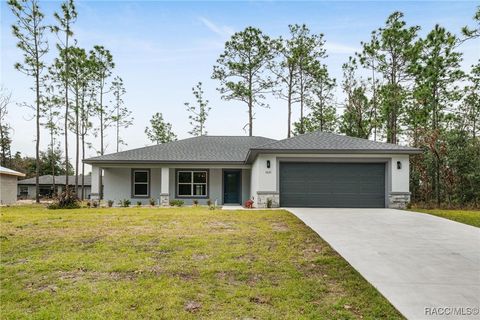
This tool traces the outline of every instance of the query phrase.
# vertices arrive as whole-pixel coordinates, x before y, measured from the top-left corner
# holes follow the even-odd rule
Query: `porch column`
[[[91,181],[91,199],[94,200],[100,200],[100,182],[101,168],[97,166],[93,165],[92,164]]]
[[[160,201],[160,205],[165,206],[169,206],[169,200],[170,202],[169,195],[169,174],[170,168],[166,167],[162,167],[161,170],[161,186]]]

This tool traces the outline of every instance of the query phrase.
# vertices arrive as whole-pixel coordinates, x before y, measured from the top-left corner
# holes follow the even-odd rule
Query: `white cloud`
[[[222,37],[230,37],[234,32],[233,28],[232,28],[228,26],[219,26],[210,20],[204,17],[199,17],[198,19],[211,31],[218,35]]]
[[[359,48],[354,47],[340,43],[330,42],[327,41],[325,44],[325,49],[327,50],[327,54],[331,53],[340,54],[352,54],[359,50]]]

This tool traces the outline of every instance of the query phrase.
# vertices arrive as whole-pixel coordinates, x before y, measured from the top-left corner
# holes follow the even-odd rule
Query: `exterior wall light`
[[[397,161],[397,169],[399,169],[399,171],[402,167],[401,161]]]
[[[267,168],[270,168],[271,165],[270,160],[267,160],[266,163]]]

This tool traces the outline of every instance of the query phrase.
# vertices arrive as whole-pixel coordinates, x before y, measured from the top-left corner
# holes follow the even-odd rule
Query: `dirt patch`
[[[107,280],[110,281],[131,280],[135,280],[143,271],[139,270],[133,271],[124,271],[120,272],[116,271],[111,272],[107,272],[87,271],[83,269],[80,269],[72,271],[58,271],[58,279],[64,280],[72,282],[76,282],[85,280],[92,281],[103,281]]]
[[[270,298],[268,297],[256,296],[254,297],[250,297],[249,301],[256,304],[270,304]]]
[[[287,224],[280,222],[276,222],[271,224],[272,230],[278,232],[285,232],[290,231],[290,229]]]
[[[23,258],[20,259],[6,262],[3,263],[6,265],[12,265],[10,266],[25,264],[29,262],[29,259]]]
[[[323,247],[319,245],[314,245],[316,246],[310,246],[302,250],[302,254],[305,259],[309,261],[313,260],[322,254]]]
[[[184,281],[191,281],[195,280],[199,278],[199,274],[198,271],[189,272],[185,271],[180,271],[182,272],[173,272],[169,274],[173,277],[177,277]]]
[[[94,236],[96,237],[89,238],[85,238],[80,240],[80,242],[82,245],[86,245],[93,244],[104,238],[103,236]]]
[[[254,262],[258,260],[256,256],[254,254],[249,253],[236,257],[237,260],[248,262]]]
[[[57,286],[53,285],[42,285],[42,286],[35,288],[40,292],[53,292],[53,293],[57,292],[58,288]]]
[[[202,305],[201,303],[194,301],[187,301],[184,306],[184,309],[188,312],[193,313],[197,312],[201,309]]]
[[[155,265],[147,269],[147,272],[149,272],[155,275],[155,276],[159,276],[165,273],[162,267],[158,265]]]
[[[205,260],[209,258],[209,255],[205,254],[193,254],[191,258],[196,261],[201,261]]]
[[[259,282],[262,280],[262,276],[259,274],[251,274],[248,279],[247,282],[248,285],[250,286],[254,286]]]
[[[217,272],[216,275],[217,279],[223,282],[230,284],[238,284],[238,282],[236,279],[235,272],[227,271],[219,271],[221,272]]]
[[[213,221],[215,222],[211,222],[207,223],[207,226],[211,229],[215,230],[230,231],[234,231],[236,230],[235,225],[234,223],[217,221]]]

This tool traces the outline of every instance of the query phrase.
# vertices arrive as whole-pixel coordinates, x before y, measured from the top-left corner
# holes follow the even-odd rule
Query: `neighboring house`
[[[20,199],[35,199],[36,195],[36,177],[18,181],[18,190],[17,194]],[[39,191],[40,197],[51,197],[55,194],[54,190],[53,185],[54,180],[52,175],[44,175],[39,177]],[[59,176],[55,176],[55,185],[56,193],[59,194],[65,189],[66,181],[66,175],[61,175]],[[89,199],[91,192],[91,175],[84,175],[84,199]],[[82,176],[78,175],[78,181],[79,185],[77,191],[77,196],[81,198],[82,190],[81,186],[82,180]],[[75,176],[69,176],[69,184],[73,189],[75,185]]]
[[[8,204],[15,203],[17,199],[17,183],[18,177],[24,177],[25,174],[16,171],[0,166],[0,204],[5,205],[3,204]]]
[[[409,182],[409,155],[422,152],[418,149],[322,132],[315,132],[278,141],[261,137],[217,136],[203,136],[90,158],[84,162],[92,165],[92,198],[98,199],[100,174],[103,170],[104,199],[118,201],[124,199],[146,203],[151,197],[168,206],[169,200],[180,199],[189,205],[195,199],[204,204],[208,198],[221,204],[241,204],[252,198],[256,207],[265,207],[269,204],[276,207],[403,207],[410,201]]]

